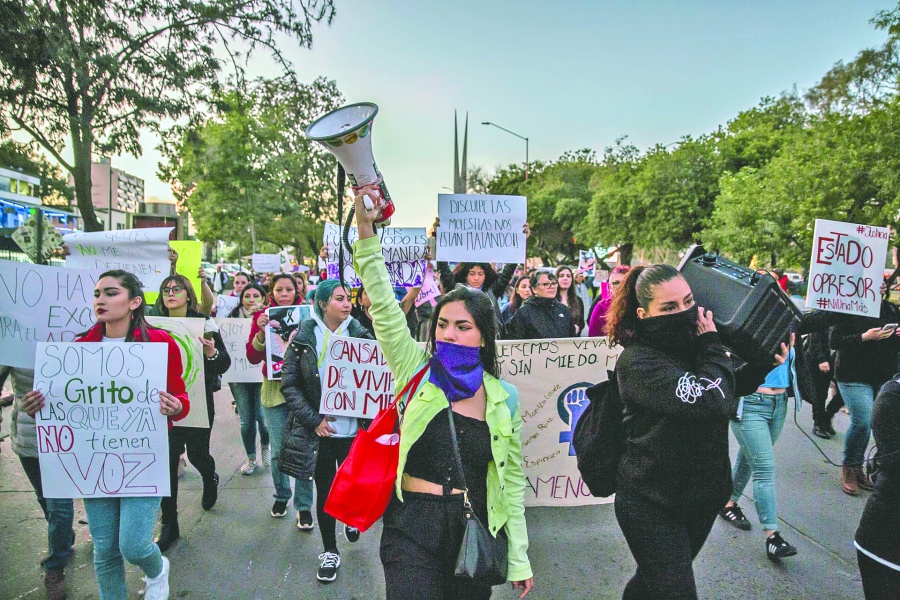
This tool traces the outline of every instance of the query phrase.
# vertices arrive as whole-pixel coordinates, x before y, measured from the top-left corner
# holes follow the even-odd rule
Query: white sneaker
[[[262,464],[266,467],[270,467],[271,463],[270,446],[263,446],[261,449]]]
[[[243,463],[239,469],[240,473],[244,475],[250,475],[254,473],[256,467],[256,463],[253,459],[247,458],[245,462]]]
[[[163,555],[162,559],[163,563],[163,568],[160,574],[155,578],[142,577],[145,584],[145,588],[141,593],[145,600],[168,600],[169,596],[169,576],[170,564],[167,558]]]

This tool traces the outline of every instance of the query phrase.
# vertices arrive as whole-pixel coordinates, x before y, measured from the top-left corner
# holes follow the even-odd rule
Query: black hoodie
[[[616,370],[620,394],[626,410],[629,433],[619,470],[618,494],[636,496],[682,514],[704,513],[722,508],[732,493],[728,430],[730,417],[735,413],[740,396],[752,393],[765,379],[765,372],[749,366],[743,367],[737,375],[717,332],[708,332],[696,338],[691,345],[687,339],[681,348],[655,336],[640,336],[628,343],[619,358]]]

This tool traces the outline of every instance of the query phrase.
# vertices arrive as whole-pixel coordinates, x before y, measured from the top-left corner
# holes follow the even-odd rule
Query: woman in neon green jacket
[[[379,241],[372,228],[379,208],[367,212],[362,202],[364,188],[355,199],[359,239],[354,245],[354,266],[371,300],[370,312],[377,338],[395,379],[395,388],[399,390],[427,363],[431,373],[408,403],[402,424],[396,494],[385,513],[381,549],[388,599],[478,599],[491,597],[491,586],[453,576],[464,525],[462,487],[467,486],[470,503],[491,534],[508,540],[508,581],[525,596],[533,587],[533,573],[527,556],[528,540],[524,512],[525,481],[521,444],[522,420],[515,387],[499,380],[495,345],[497,326],[492,301],[482,292],[462,287],[445,294],[433,313],[427,352],[410,336],[405,317],[396,302]],[[464,471],[459,473],[450,438],[448,412],[451,408]]]

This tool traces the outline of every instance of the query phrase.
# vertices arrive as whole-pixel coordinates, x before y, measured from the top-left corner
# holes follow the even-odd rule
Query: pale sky
[[[591,148],[599,153],[622,134],[642,149],[711,131],[767,95],[775,95],[796,85],[801,91],[815,84],[837,60],[851,60],[861,49],[882,43],[886,36],[867,23],[878,10],[892,8],[893,2],[866,0],[759,0],[739,3],[716,0],[531,1],[459,0],[452,2],[396,0],[335,0],[338,13],[331,27],[316,26],[312,50],[302,50],[286,39],[282,47],[304,82],[321,75],[335,80],[348,102],[373,101],[381,107],[373,131],[374,156],[396,203],[395,226],[428,226],[436,213],[437,195],[453,185],[453,109],[469,114],[469,163],[490,169],[525,160],[525,142],[480,122],[489,120],[529,138],[531,160],[554,160],[567,150]],[[155,176],[159,155],[150,134],[143,136],[144,157],[114,157],[112,164],[146,179],[146,195],[171,198],[171,190]],[[259,59],[257,72],[266,72],[268,61]]]

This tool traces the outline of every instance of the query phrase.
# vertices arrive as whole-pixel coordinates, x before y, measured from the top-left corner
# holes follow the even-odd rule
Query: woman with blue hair
[[[317,492],[316,509],[324,550],[319,556],[320,564],[316,579],[325,583],[335,581],[341,560],[336,541],[336,520],[323,510],[339,465],[346,459],[355,436],[360,427],[368,424],[362,420],[345,416],[323,416],[319,410],[326,365],[325,352],[332,337],[338,336],[374,339],[371,334],[350,315],[352,307],[349,290],[333,279],[320,282],[314,293],[314,316],[302,322],[287,350],[283,364],[281,391],[288,406],[289,416],[283,435],[280,466],[282,472],[299,480],[314,479]],[[345,526],[345,534],[349,542],[356,542],[360,535],[358,530]]]

